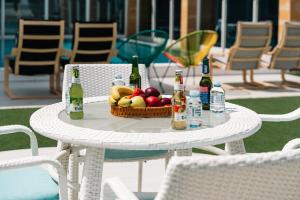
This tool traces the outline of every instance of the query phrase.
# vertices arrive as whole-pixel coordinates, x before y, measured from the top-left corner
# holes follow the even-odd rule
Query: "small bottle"
[[[69,92],[71,85],[71,84],[70,82],[65,92],[65,110],[68,115],[70,114],[70,96]]]
[[[181,70],[176,70],[176,74],[174,88],[174,92],[172,98],[172,123],[171,121],[172,127],[173,129],[180,130],[186,129],[187,125],[186,112],[186,97],[184,93],[183,80],[183,71]]]
[[[141,88],[141,77],[139,73],[138,62],[138,56],[136,55],[135,54],[132,58],[132,71],[129,78],[129,84],[132,89],[139,88]]]
[[[116,74],[115,77],[115,78],[112,83],[112,86],[117,86],[118,85],[125,86],[125,81],[123,79],[122,74],[118,73],[120,74]]]
[[[211,101],[210,99],[211,105],[210,103],[211,108],[210,108],[212,112],[218,113],[222,113],[225,112],[225,93],[221,85],[220,81],[217,81],[214,85],[214,86],[211,91]]]
[[[205,110],[210,110],[210,91],[212,87],[212,84],[209,73],[209,62],[208,58],[206,58],[203,60],[202,69],[202,78],[199,84],[200,88],[200,96],[202,104],[202,109]]]
[[[75,120],[79,119],[83,119],[84,114],[83,111],[83,90],[81,86],[79,72],[79,66],[74,66],[72,70],[73,74],[72,75],[72,84],[69,91],[70,99],[70,115],[69,113],[70,118]]]
[[[189,128],[199,128],[201,125],[202,104],[199,96],[199,91],[195,90],[191,90],[189,94],[190,96],[189,100],[188,101],[188,124]]]

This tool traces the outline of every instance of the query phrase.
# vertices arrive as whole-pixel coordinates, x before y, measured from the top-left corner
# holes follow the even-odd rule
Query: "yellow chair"
[[[193,32],[179,39],[172,44],[168,47],[166,49],[164,53],[165,56],[180,66],[188,69],[186,77],[189,77],[190,67],[193,67],[193,79],[195,85],[195,67],[198,67],[203,58],[207,56],[211,48],[213,47],[217,40],[217,34],[215,31],[205,30],[201,30],[199,31]]]

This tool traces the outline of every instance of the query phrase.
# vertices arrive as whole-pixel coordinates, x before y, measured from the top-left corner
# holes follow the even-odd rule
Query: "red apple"
[[[162,105],[160,99],[158,97],[154,96],[150,96],[146,98],[146,102],[149,107],[160,107]]]
[[[146,97],[152,96],[159,97],[160,96],[160,92],[155,88],[154,87],[150,87],[146,89],[145,92]]]
[[[172,104],[171,103],[171,99],[169,98],[162,98],[161,101],[162,105]]]

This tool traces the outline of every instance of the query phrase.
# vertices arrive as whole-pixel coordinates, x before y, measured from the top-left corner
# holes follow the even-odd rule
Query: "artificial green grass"
[[[299,137],[300,139],[300,120],[296,120],[291,122],[279,122],[281,123],[264,122],[262,128],[254,135],[245,139],[245,143],[247,152],[260,152],[280,150],[290,140]],[[283,114],[292,111],[300,106],[300,97],[284,97],[282,98],[251,99],[231,100],[230,102],[250,108],[258,113],[271,114]],[[17,124],[22,124],[29,127],[29,121],[30,115],[37,109],[11,109],[9,110],[0,110],[0,125]],[[29,148],[29,140],[27,136],[22,134],[15,134],[0,136],[0,151],[16,149]],[[47,147],[56,146],[56,142],[37,134],[39,145],[39,147]]]
[[[29,127],[29,120],[32,113],[38,109],[9,109],[7,110],[0,110],[0,126],[3,125],[20,124]],[[19,149],[29,148],[29,137],[26,135],[22,133],[13,133],[15,134],[4,135],[0,136],[0,151]],[[56,146],[56,141],[49,139],[38,134],[36,134],[38,141],[39,148],[40,147],[49,147]]]

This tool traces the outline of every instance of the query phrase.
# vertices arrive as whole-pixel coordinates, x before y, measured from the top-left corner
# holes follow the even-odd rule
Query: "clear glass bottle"
[[[135,54],[132,58],[132,71],[129,78],[129,84],[132,89],[139,88],[141,88],[141,77],[139,73],[138,62],[138,56],[136,55]]]
[[[116,74],[115,77],[115,78],[112,82],[112,86],[117,86],[118,85],[125,86],[125,82],[122,76],[122,74],[118,73],[120,74]]]
[[[83,119],[84,114],[83,111],[83,90],[81,86],[79,72],[79,66],[74,66],[72,70],[73,74],[72,75],[72,84],[69,91],[70,97],[70,115],[69,113],[70,118],[75,120],[79,119]]]
[[[201,125],[202,106],[201,99],[200,101],[199,95],[200,95],[199,91],[195,90],[191,90],[189,94],[190,97],[188,101],[188,117],[187,115],[188,123],[188,127],[191,128],[199,128]]]
[[[183,80],[183,71],[181,70],[176,70],[176,74],[174,88],[174,92],[172,98],[172,120],[171,124],[173,129],[180,130],[186,129],[187,125],[186,112],[186,97],[184,93]]]
[[[223,113],[225,110],[225,93],[221,85],[220,81],[218,81],[214,83],[214,87],[211,89],[211,93],[210,98],[211,96],[210,105],[210,110],[215,113]]]

